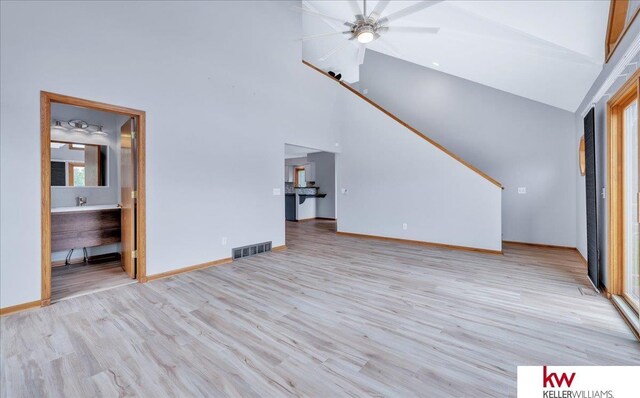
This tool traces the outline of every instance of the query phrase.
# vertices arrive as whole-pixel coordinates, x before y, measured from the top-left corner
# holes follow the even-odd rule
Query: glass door
[[[624,164],[624,173],[625,217],[625,245],[626,249],[623,274],[623,283],[622,290],[623,296],[638,313],[640,306],[640,229],[638,209],[639,203],[639,180],[640,176],[638,159],[639,155],[638,136],[638,100],[634,101],[624,108],[623,114],[624,144],[625,149]]]

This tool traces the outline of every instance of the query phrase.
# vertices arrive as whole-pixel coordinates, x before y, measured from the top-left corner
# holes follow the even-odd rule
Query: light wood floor
[[[52,301],[56,301],[73,297],[97,291],[137,282],[129,277],[123,270],[121,266],[120,260],[83,265],[79,264],[69,266],[71,267],[63,266],[52,267]]]
[[[582,295],[578,288],[589,288],[586,272],[574,251],[506,245],[504,256],[447,250],[335,236],[333,222],[288,223],[287,224],[287,251],[266,254],[145,284],[135,284],[59,302],[49,307],[2,317],[0,393],[4,397],[64,396],[68,397],[115,396],[302,396],[326,397],[349,396],[501,396],[515,396],[516,365],[640,365],[640,346],[609,302],[601,296]]]

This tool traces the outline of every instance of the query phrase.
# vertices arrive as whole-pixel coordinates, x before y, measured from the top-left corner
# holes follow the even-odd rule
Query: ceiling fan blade
[[[349,26],[350,26],[354,25],[343,19],[332,16],[314,11],[309,10],[305,8],[293,6],[292,5],[291,9],[295,11],[300,12],[319,17],[334,21],[336,21]]]
[[[327,53],[323,56],[318,59],[323,62],[325,61],[336,53],[350,43],[348,42],[350,41],[344,41],[332,49]]]
[[[378,22],[381,26],[387,23],[410,15],[427,8],[437,4],[441,2],[441,1],[421,1],[421,2],[405,8],[398,11],[380,19]]]
[[[402,57],[402,54],[398,51],[394,45],[393,45],[388,41],[380,37],[374,43],[385,49],[391,53],[396,57]]]
[[[353,0],[349,0],[348,2],[351,8],[352,12],[357,20],[364,20],[364,15],[357,1]]]
[[[366,46],[363,44],[362,43],[359,47],[357,56],[358,58],[358,64],[361,65],[364,63],[364,59],[366,50]]]
[[[375,20],[376,21],[380,18],[382,14],[390,2],[390,0],[380,0],[376,5],[376,6],[372,12],[369,16],[371,18]]]
[[[341,32],[330,32],[321,34],[311,35],[305,36],[300,39],[303,41],[327,37],[344,34],[350,34],[353,32],[349,31],[345,31]]]
[[[382,27],[377,30],[383,32],[395,32],[414,33],[418,33],[437,34],[441,28],[435,27],[421,27],[399,26],[391,26],[387,27]]]
[[[491,42],[506,45],[511,47],[517,51],[525,51],[545,57],[559,59],[569,62],[588,65],[598,65],[598,62],[587,55],[550,43],[538,38],[524,37],[514,38],[503,35],[488,34],[484,32],[469,32],[445,28],[443,33],[446,37],[467,42],[469,42],[469,38],[476,39],[490,40]]]
[[[502,42],[508,44],[513,44],[518,50],[528,46],[530,50],[537,51],[543,56],[558,58],[571,62],[593,65],[601,65],[598,61],[588,55],[529,33],[509,25],[465,9],[453,4],[456,2],[450,2],[448,6],[454,7],[458,10],[481,20],[486,21],[498,26],[510,34],[488,34],[484,32],[464,32],[465,34],[473,36],[490,38],[496,42]],[[446,28],[443,32],[448,32],[450,28]]]

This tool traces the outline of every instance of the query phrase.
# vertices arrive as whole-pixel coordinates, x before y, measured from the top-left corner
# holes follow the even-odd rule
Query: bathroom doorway
[[[41,304],[46,305],[56,301],[139,281],[146,282],[145,243],[145,112],[137,110],[41,91],[41,123],[42,269]]]

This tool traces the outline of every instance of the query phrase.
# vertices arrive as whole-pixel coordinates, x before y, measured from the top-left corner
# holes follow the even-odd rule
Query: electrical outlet
[[[525,194],[527,193],[526,188],[527,187],[518,187],[518,194]]]
[[[221,243],[222,245],[226,245],[227,243],[227,237],[222,237],[221,239]]]
[[[407,223],[403,223],[402,226],[403,230],[407,230],[408,229],[408,225]]]

